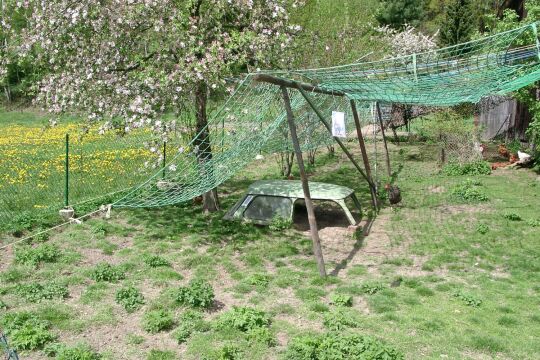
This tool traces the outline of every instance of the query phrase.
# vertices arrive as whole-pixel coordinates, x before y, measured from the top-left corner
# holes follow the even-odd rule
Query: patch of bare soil
[[[8,247],[1,250],[0,251],[0,272],[4,271],[13,263],[14,255],[13,246],[8,246]]]

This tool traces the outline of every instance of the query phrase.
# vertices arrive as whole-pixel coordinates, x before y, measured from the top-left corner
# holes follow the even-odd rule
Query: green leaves
[[[34,350],[42,347],[47,343],[54,340],[57,337],[49,331],[49,323],[38,319],[34,314],[27,312],[20,312],[18,313],[7,313],[0,321],[0,326],[9,338],[11,346],[18,350]]]
[[[125,274],[123,270],[118,267],[111,265],[107,263],[99,263],[93,270],[90,276],[92,279],[98,282],[106,281],[107,282],[116,282],[125,278]]]
[[[222,314],[218,319],[216,327],[219,329],[230,328],[246,332],[251,331],[257,328],[268,327],[270,323],[270,319],[265,312],[249,307],[236,307]]]
[[[41,244],[35,247],[27,246],[23,246],[16,248],[15,253],[15,262],[22,264],[36,266],[42,263],[52,263],[57,261],[61,256],[61,252],[59,248],[55,245],[49,244]]]
[[[142,326],[144,330],[148,332],[153,334],[157,333],[161,331],[169,330],[174,325],[174,320],[172,316],[168,311],[164,310],[154,310],[145,313],[142,320]]]
[[[39,302],[43,300],[59,299],[63,299],[69,296],[69,292],[67,286],[63,285],[53,282],[43,283],[45,284],[35,283],[21,284],[16,286],[16,291],[18,295],[22,297],[26,300],[30,302]]]
[[[115,299],[118,304],[122,305],[127,312],[130,313],[140,309],[145,302],[143,296],[138,289],[132,286],[128,286],[130,287],[123,288],[118,291],[115,296]]]
[[[212,286],[204,280],[196,280],[191,281],[187,286],[181,287],[178,289],[176,297],[176,302],[182,305],[199,308],[209,308],[213,304],[214,298],[214,292]]]

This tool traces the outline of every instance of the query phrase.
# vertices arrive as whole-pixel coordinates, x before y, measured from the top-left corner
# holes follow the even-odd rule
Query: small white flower
[[[264,160],[264,156],[260,154],[259,154],[257,155],[256,155],[255,159],[258,160]]]
[[[174,172],[175,171],[177,170],[177,166],[175,164],[171,164],[169,167],[169,170]]]

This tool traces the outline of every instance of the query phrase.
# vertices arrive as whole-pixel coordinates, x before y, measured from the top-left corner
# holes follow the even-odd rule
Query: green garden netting
[[[486,96],[506,94],[540,80],[540,46],[537,30],[538,22],[520,28],[475,41],[429,52],[374,62],[354,64],[336,67],[291,71],[267,71],[262,74],[308,83],[333,94],[310,93],[312,100],[326,118],[330,119],[332,111],[349,112],[349,99],[355,100],[364,111],[370,102],[380,102],[437,106],[451,106],[463,103],[477,103]],[[192,199],[220,185],[250,163],[261,153],[287,151],[291,148],[281,90],[278,86],[257,81],[257,74],[248,74],[222,108],[210,119],[208,127],[196,136],[188,145],[178,148],[177,153],[166,166],[165,174],[160,171],[114,203],[114,207],[154,207],[175,204]],[[333,141],[331,137],[298,91],[290,88],[289,93],[298,128],[300,142],[304,150],[315,148]],[[349,113],[347,119],[352,120]]]

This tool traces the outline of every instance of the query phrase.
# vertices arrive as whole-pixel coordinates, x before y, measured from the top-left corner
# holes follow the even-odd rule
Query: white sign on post
[[[345,125],[345,113],[336,111],[332,111],[332,135],[335,137],[345,138],[347,137]]]

